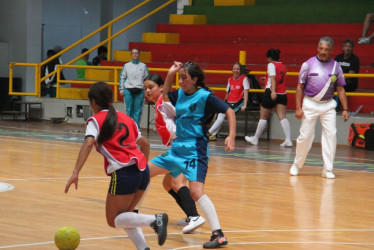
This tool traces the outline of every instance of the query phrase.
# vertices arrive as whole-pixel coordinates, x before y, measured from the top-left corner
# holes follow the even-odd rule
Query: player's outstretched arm
[[[169,101],[168,94],[171,91],[173,82],[175,75],[177,72],[183,65],[181,62],[174,62],[174,63],[170,68],[165,79],[163,90],[163,100],[165,101]]]
[[[88,157],[90,153],[95,142],[95,139],[92,137],[86,137],[86,138],[81,147],[75,166],[74,170],[72,175],[68,181],[65,188],[65,193],[67,193],[70,187],[73,182],[75,185],[75,189],[78,189],[78,179],[79,173]]]
[[[232,108],[228,108],[226,112],[226,115],[228,119],[229,127],[229,134],[225,141],[225,146],[226,146],[225,150],[229,152],[233,151],[235,148],[236,127],[236,118],[235,113]]]

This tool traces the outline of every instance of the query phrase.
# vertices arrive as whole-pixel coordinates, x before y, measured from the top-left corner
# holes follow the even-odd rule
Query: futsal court
[[[321,178],[322,160],[320,145],[314,143],[304,168],[300,170],[299,176],[290,176],[289,172],[295,153],[295,146],[290,148],[281,148],[276,140],[261,140],[258,146],[249,145],[243,138],[236,138],[236,151],[228,153],[224,151],[224,139],[220,138],[215,142],[210,143],[210,161],[205,190],[215,205],[220,220],[221,226],[227,237],[229,244],[225,249],[316,249],[320,250],[363,249],[374,249],[374,152],[338,145],[334,172],[336,176],[334,180]],[[106,224],[105,213],[105,200],[110,178],[104,174],[103,157],[93,149],[80,175],[78,191],[72,186],[68,194],[64,193],[65,184],[70,177],[84,136],[84,125],[60,124],[52,124],[48,121],[38,122],[0,121],[0,249],[37,250],[56,249],[53,241],[55,232],[62,226],[73,226],[80,232],[81,240],[78,249],[97,250],[113,250],[136,249],[123,230],[111,228]],[[158,246],[157,239],[152,228],[142,228],[150,249],[202,249],[202,244],[210,239],[211,232],[207,223],[191,234],[181,234],[182,227],[177,225],[177,221],[185,216],[174,200],[162,187],[162,176],[152,178],[149,190],[140,209],[140,213],[153,214],[162,212],[169,215],[168,237],[163,247]],[[149,135],[144,131],[151,144],[151,158],[167,151],[153,130]]]

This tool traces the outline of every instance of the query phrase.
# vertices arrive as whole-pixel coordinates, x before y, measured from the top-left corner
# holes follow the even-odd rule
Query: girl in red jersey
[[[244,74],[242,65],[238,62],[235,62],[232,69],[233,75],[228,80],[226,92],[225,101],[236,113],[240,111],[245,111],[248,98],[249,83],[246,75]],[[224,113],[219,113],[216,120],[209,130],[209,141],[216,141],[216,136],[220,129],[226,116]]]
[[[289,120],[286,117],[287,96],[286,91],[286,75],[287,71],[286,67],[282,62],[278,62],[280,55],[280,49],[268,49],[266,56],[268,63],[267,70],[265,81],[266,81],[265,93],[262,100],[260,111],[260,119],[254,136],[246,136],[244,139],[254,145],[257,145],[260,137],[267,125],[267,121],[269,118],[273,108],[274,108],[280,122],[285,135],[285,141],[279,146],[284,147],[290,147],[293,145],[290,136],[291,136]]]
[[[150,175],[147,163],[149,152],[149,143],[141,134],[135,122],[128,116],[115,110],[113,106],[113,93],[111,88],[107,83],[99,82],[92,85],[88,93],[89,102],[94,115],[87,120],[85,139],[78,156],[72,176],[68,181],[65,188],[65,194],[69,191],[70,186],[74,183],[77,190],[78,186],[78,176],[94,145],[97,151],[104,156],[104,165],[106,174],[111,176],[111,180],[106,200],[106,217],[108,225],[112,227],[125,229],[129,237],[138,249],[148,249],[144,236],[140,227],[145,226],[149,226],[153,227],[158,236],[158,244],[163,245],[166,239],[168,218],[167,214],[145,215],[132,212],[144,193],[150,180]],[[139,144],[140,150],[137,147]]]
[[[164,83],[161,77],[157,74],[150,74],[146,79],[144,83],[146,97],[151,101],[155,103],[155,123],[156,129],[161,138],[164,145],[169,147],[176,137],[175,133],[176,129],[175,120],[176,113],[175,108],[170,102],[169,100],[164,101],[163,99],[162,92]],[[189,188],[185,185],[187,180],[183,174],[180,174],[177,178],[173,178],[170,174],[166,174],[163,181],[164,188],[175,200],[188,217],[178,221],[178,225],[181,225],[185,226],[182,231],[184,233],[189,233],[193,231],[204,224],[206,220],[198,214],[195,203],[191,197]]]

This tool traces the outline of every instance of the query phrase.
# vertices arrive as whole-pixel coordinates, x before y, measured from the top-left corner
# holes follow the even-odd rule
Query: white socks
[[[211,228],[211,230],[212,232],[216,230],[221,229],[217,214],[215,208],[214,204],[212,202],[206,194],[204,194],[197,202],[198,205],[204,214]]]
[[[219,113],[216,120],[209,130],[209,133],[213,135],[217,135],[217,134],[221,128],[222,125],[226,116],[224,113]]]
[[[137,250],[143,250],[148,247],[147,246],[142,230],[140,227],[136,227],[138,228],[126,228],[124,229],[127,233],[129,237],[134,244],[136,246]]]
[[[282,128],[284,132],[286,141],[290,141],[291,139],[290,124],[287,118],[284,119],[280,121]]]
[[[288,141],[291,141],[291,139],[290,124],[287,118],[284,119],[280,121],[280,122],[285,135],[285,139]],[[267,125],[267,120],[260,119],[258,123],[258,124],[254,137],[257,141],[260,138]]]
[[[254,138],[258,141],[261,136],[267,125],[267,120],[260,119],[258,123],[257,128],[255,133]]]
[[[153,215],[149,215],[139,214],[132,212],[125,212],[120,214],[116,217],[114,221],[116,229],[117,228],[124,228],[127,233],[129,237],[138,249],[140,249],[144,250],[147,246],[142,230],[140,227],[144,226],[148,226],[153,222],[155,221],[155,216]]]
[[[138,214],[133,212],[125,212],[120,214],[116,217],[114,221],[116,229],[117,228],[134,228],[139,227],[148,226],[153,222],[155,221],[155,216],[153,215]]]

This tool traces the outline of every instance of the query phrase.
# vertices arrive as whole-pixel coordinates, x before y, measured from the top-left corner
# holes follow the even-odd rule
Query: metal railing
[[[113,81],[105,81],[110,85],[114,85],[114,94],[115,100],[113,101],[118,101],[118,91],[119,81],[116,79],[119,79],[119,73],[123,67],[117,66],[87,66],[69,65],[63,64],[65,65],[57,65],[57,83],[56,98],[60,98],[60,85],[65,83],[76,84],[85,84],[90,85],[97,82],[99,80],[60,80],[60,72],[65,68],[73,68],[77,69],[81,68],[88,69],[109,70],[113,71]],[[374,97],[374,89],[373,92],[347,92],[346,95],[351,96]],[[203,70],[207,74],[218,74],[231,75],[233,71],[229,70]],[[38,96],[38,93],[28,93],[14,92],[12,91],[13,81],[12,77],[10,77],[10,95],[19,95]],[[345,77],[372,78],[374,78],[374,74],[344,74]],[[10,68],[17,66],[35,67],[38,64],[26,63],[11,63]],[[154,72],[167,72],[169,68],[149,68],[149,71]],[[266,71],[252,71],[248,74],[253,75],[266,75]],[[226,86],[224,87],[210,87],[211,90],[218,91],[226,91]],[[38,84],[34,87],[40,89],[40,82],[37,81],[39,72],[35,71],[35,80]],[[264,92],[264,89],[250,89],[249,92],[258,93]],[[300,72],[287,72],[287,76],[298,76]],[[175,83],[174,88],[179,88],[178,76],[177,74]],[[286,93],[295,94],[296,90],[288,89]],[[239,60],[244,64],[243,60]],[[242,53],[243,51],[239,52]]]
[[[40,90],[41,82],[57,73],[57,85],[61,83],[59,71],[58,69],[49,73],[49,74],[41,78],[41,68],[48,63],[53,60],[59,57],[66,52],[107,28],[108,35],[106,39],[94,46],[84,53],[81,54],[75,58],[64,65],[65,66],[69,66],[80,58],[90,53],[94,50],[103,45],[107,43],[108,53],[108,60],[112,59],[111,58],[111,54],[112,40],[120,35],[137,24],[144,20],[163,9],[177,0],[170,0],[161,5],[155,9],[144,15],[140,18],[131,24],[122,29],[116,33],[112,35],[112,28],[113,24],[122,19],[131,13],[137,10],[146,4],[153,0],[145,0],[128,11],[119,16],[88,35],[74,43],[55,55],[47,59],[40,63],[19,63],[13,62],[9,63],[9,95],[21,95],[40,96]],[[13,67],[18,66],[35,67],[35,93],[27,93],[17,92],[13,91]]]

